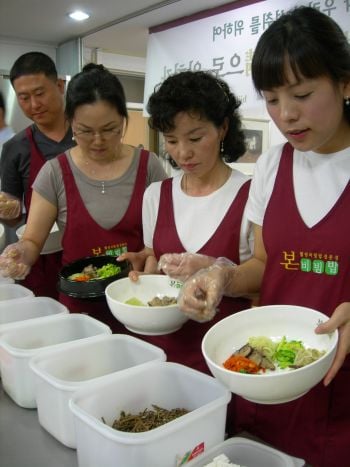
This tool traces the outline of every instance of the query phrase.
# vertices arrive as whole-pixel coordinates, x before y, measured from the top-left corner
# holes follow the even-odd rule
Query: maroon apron
[[[349,237],[350,181],[337,202],[324,218],[311,228],[307,227],[299,214],[294,194],[293,181],[293,148],[287,143],[283,151],[272,195],[265,213],[263,228],[263,236],[268,258],[260,297],[261,305],[278,304],[291,304],[314,308],[330,316],[338,304],[350,301],[350,246]],[[263,405],[253,404],[237,396],[237,417],[236,432],[247,430],[276,447],[293,455],[303,458],[314,467],[334,467],[350,465],[348,444],[350,439],[350,360],[349,355],[342,368],[327,388],[320,383],[301,398],[291,402],[275,405]]]
[[[37,261],[31,268],[31,270],[27,277],[21,282],[21,284],[32,290],[36,296],[48,296],[58,300],[58,292],[57,287],[58,277],[58,273],[61,267],[62,251],[53,253],[40,255]],[[25,132],[30,143],[30,160],[29,181],[27,190],[25,194],[24,200],[27,216],[29,211],[32,194],[32,186],[38,173],[46,161],[44,157],[38,148],[34,140],[31,127],[27,127]]]
[[[158,336],[142,336],[143,339],[162,348],[165,352],[169,361],[178,362],[203,372],[210,373],[201,352],[201,342],[205,334],[215,323],[236,311],[249,308],[250,300],[239,298],[224,298],[219,306],[220,310],[212,321],[204,323],[199,323],[192,320],[187,321],[178,331],[170,334]],[[240,234],[242,218],[249,191],[250,181],[246,181],[240,189],[236,197],[232,203],[217,230],[202,248],[197,252],[199,253],[215,257],[225,256],[237,264],[240,264],[239,253]],[[163,253],[181,253],[186,251],[179,238],[176,228],[173,208],[172,189],[172,179],[167,179],[162,182],[158,214],[153,241],[153,247],[157,260]]]
[[[143,194],[146,188],[147,170],[149,153],[143,149],[140,154],[140,160],[133,191],[128,208],[120,222],[110,229],[103,228],[94,220],[86,208],[74,179],[66,154],[59,155],[58,160],[62,171],[67,203],[67,218],[65,230],[62,241],[63,249],[63,261],[64,265],[83,257],[104,254],[112,252],[117,255],[127,251],[140,251],[143,247],[142,214],[142,204]],[[117,321],[109,310],[105,297],[98,299],[81,299],[72,298],[61,293],[60,302],[67,306],[71,312],[86,313],[108,324],[114,332],[125,333],[125,328]],[[99,194],[103,203],[103,194]]]

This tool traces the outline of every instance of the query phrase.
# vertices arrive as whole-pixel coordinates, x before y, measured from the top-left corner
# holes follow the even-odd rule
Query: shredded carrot
[[[243,356],[237,355],[231,355],[223,364],[224,367],[229,370],[244,373],[248,373],[252,374],[257,373],[259,372],[261,368],[254,362],[248,358]]]
[[[92,276],[86,275],[80,274],[82,275],[77,276],[72,280],[80,282],[88,281],[92,278],[90,277]]]

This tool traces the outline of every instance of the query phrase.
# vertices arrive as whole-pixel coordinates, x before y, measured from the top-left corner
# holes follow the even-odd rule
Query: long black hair
[[[350,46],[344,33],[337,23],[327,15],[312,7],[300,6],[292,9],[273,22],[260,38],[254,52],[252,63],[252,76],[254,85],[259,94],[263,90],[269,90],[281,86],[287,82],[286,75],[286,63],[288,63],[297,79],[302,77],[309,78],[315,78],[327,75],[334,83],[342,82],[346,83],[350,81]],[[346,106],[344,101],[344,113],[350,123],[350,106]]]

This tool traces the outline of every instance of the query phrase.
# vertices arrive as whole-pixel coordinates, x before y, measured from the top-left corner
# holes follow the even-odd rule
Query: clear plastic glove
[[[209,267],[201,270],[196,273],[185,282],[179,294],[178,301],[181,310],[192,319],[199,322],[204,322],[212,320],[218,311],[218,306],[222,299],[226,289],[230,283],[232,272],[236,265],[232,262],[225,258],[219,258]]]
[[[6,247],[0,256],[0,275],[4,277],[9,277],[15,280],[21,280],[25,278],[29,273],[31,268],[27,261],[26,261],[24,248],[21,242],[17,242]]]
[[[20,216],[21,212],[21,203],[19,199],[9,194],[4,192],[0,192],[0,218],[7,220],[15,219]]]
[[[158,263],[158,269],[163,271],[166,275],[179,281],[184,282],[190,277],[201,269],[207,268],[215,262],[216,258],[200,254],[184,252],[185,253],[168,253],[161,256]]]

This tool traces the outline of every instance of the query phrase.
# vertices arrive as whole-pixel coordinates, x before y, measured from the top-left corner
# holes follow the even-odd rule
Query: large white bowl
[[[57,223],[54,224],[47,239],[41,252],[41,254],[48,254],[57,252],[62,250],[61,239],[62,241],[62,233],[59,229]],[[22,238],[26,225],[26,223],[16,230],[16,234],[19,240]]]
[[[329,317],[319,312],[305,307],[286,305],[272,305],[253,308],[236,313],[218,322],[205,335],[202,342],[202,353],[212,374],[234,393],[254,402],[264,404],[276,404],[290,401],[300,397],[321,381],[330,367],[335,355],[338,339],[338,331],[328,334],[315,334],[314,330],[319,323],[327,321]],[[289,340],[301,340],[306,347],[327,351],[324,355],[316,361],[301,368],[288,370],[277,370],[260,374],[247,374],[231,371],[223,367],[223,362],[235,351],[244,345],[251,336],[266,336],[277,342],[284,336]]]
[[[146,303],[155,296],[164,297],[162,296],[177,297],[179,290],[179,283],[164,275],[141,275],[138,281],[134,282],[127,278],[120,279],[108,285],[105,290],[106,299],[110,310],[117,320],[121,322],[126,328],[135,333],[147,335],[159,335],[171,333],[179,329],[189,318],[180,311],[177,304],[166,306],[151,307],[149,306],[137,306],[124,303],[131,298],[138,298],[141,302]]]

